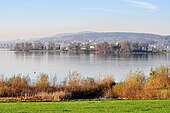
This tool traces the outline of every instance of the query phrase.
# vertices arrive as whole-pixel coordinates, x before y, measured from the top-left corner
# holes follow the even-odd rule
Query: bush
[[[121,82],[117,84],[113,87],[113,92],[115,97],[126,98],[142,98],[143,94],[143,89],[146,79],[145,81],[145,77],[144,74],[140,72],[135,72],[137,73],[130,73],[123,82]]]
[[[64,81],[64,82],[60,84],[56,84],[56,79],[52,79],[54,81],[50,82],[47,74],[40,74],[38,78],[35,82],[36,83],[31,84],[30,78],[27,76],[17,75],[16,77],[15,75],[9,78],[5,79],[4,80],[3,75],[0,80],[0,97],[8,97],[19,98],[26,101],[28,100],[31,101],[46,101],[70,99],[83,99],[106,98],[114,98],[112,97],[119,98],[170,98],[170,68],[167,66],[160,66],[160,67],[153,69],[151,69],[150,75],[146,78],[142,72],[138,72],[134,73],[130,72],[125,78],[122,82],[115,83],[113,78],[109,75],[110,76],[104,76],[104,78],[100,80],[100,78],[96,79],[92,78],[93,77],[82,78],[78,72],[76,71],[70,72],[68,76]]]
[[[145,93],[145,97],[148,98],[170,98],[169,94],[170,95],[169,91],[170,93],[170,74],[169,67],[167,66],[161,66],[161,67],[154,69],[156,70],[151,69],[150,77],[149,78],[146,82],[144,87]]]
[[[126,98],[170,98],[170,71],[169,67],[165,66],[162,66],[151,70],[150,76],[146,79],[145,78],[144,74],[137,72],[139,73],[134,74],[130,73],[123,82],[117,83],[116,86],[113,87],[113,92],[115,97]]]

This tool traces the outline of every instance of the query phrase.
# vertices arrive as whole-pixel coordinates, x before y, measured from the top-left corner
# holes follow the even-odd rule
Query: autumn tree
[[[113,88],[113,92],[115,97],[126,98],[141,98],[142,96],[143,89],[145,82],[145,78],[144,74],[140,72],[135,72],[137,73],[129,73],[123,82],[117,83]]]
[[[103,88],[104,95],[103,96],[107,98],[111,98],[113,96],[112,91],[112,87],[116,84],[112,76],[111,75],[108,75],[104,76],[104,77],[100,84]]]
[[[49,86],[49,84],[48,75],[43,73],[41,74],[40,74],[37,81],[36,82],[36,88],[37,92],[46,92]]]
[[[74,72],[69,72],[68,77],[68,85],[69,89],[73,91],[74,90],[78,89],[80,85],[81,80],[81,76],[80,75],[77,71],[72,71]]]
[[[145,89],[146,97],[151,98],[160,98],[158,97],[165,98],[170,97],[170,90],[169,92],[170,88],[170,70],[168,66],[162,66],[160,67],[155,69],[151,69],[151,71],[150,76],[145,85]]]
[[[108,42],[105,42],[101,43],[102,54],[103,53],[109,53],[110,51],[110,46]]]
[[[29,86],[30,78],[28,76],[24,77],[26,76],[16,75],[18,76],[14,76],[10,78],[8,82],[11,92],[12,96],[24,96],[25,94],[26,92],[27,94]]]
[[[11,94],[9,94],[10,90],[8,84],[6,83],[8,82],[4,80],[4,76],[2,75],[0,75],[0,97],[7,97]]]
[[[120,42],[121,49],[120,47],[119,52],[120,53],[130,53],[132,50],[130,42],[126,41],[122,42]]]

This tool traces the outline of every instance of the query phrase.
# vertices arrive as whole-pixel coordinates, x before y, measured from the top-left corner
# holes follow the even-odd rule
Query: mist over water
[[[0,74],[2,74],[6,77],[7,77],[19,74],[28,75],[33,79],[36,79],[39,74],[40,73],[44,73],[49,74],[50,77],[56,75],[57,75],[58,81],[61,81],[68,75],[69,71],[78,71],[83,77],[87,77],[88,76],[93,77],[107,75],[113,75],[116,81],[120,81],[132,70],[133,72],[138,71],[143,71],[147,76],[152,66],[154,68],[163,65],[170,65],[170,54],[134,54],[118,55],[102,54],[104,55],[98,54],[72,54],[68,53],[50,52],[22,52],[4,51],[0,51]]]

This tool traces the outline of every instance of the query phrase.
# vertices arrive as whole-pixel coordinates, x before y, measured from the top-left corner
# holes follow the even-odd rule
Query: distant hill
[[[157,43],[166,43],[170,42],[170,36],[164,36],[155,34],[143,33],[136,33],[120,32],[80,32],[78,33],[70,33],[60,34],[44,38],[38,39],[38,40],[43,42],[50,41],[59,41],[63,42],[79,41],[81,42],[89,40],[102,41],[109,41],[113,40],[124,41],[139,42]]]
[[[114,41],[112,40],[124,41],[139,42],[145,42],[153,44],[154,43],[164,43],[169,44],[170,42],[170,36],[164,36],[155,34],[143,33],[139,33],[121,32],[80,32],[78,33],[67,33],[59,34],[43,38],[36,39],[26,40],[25,41],[36,41],[47,42],[52,41],[65,42],[78,41],[82,42],[90,40],[95,40],[96,42],[105,41]],[[18,40],[19,43],[20,42],[25,40]],[[13,41],[10,42],[17,42],[17,40]]]

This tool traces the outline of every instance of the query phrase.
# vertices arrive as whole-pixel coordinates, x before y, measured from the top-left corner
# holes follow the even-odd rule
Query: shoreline
[[[170,52],[158,52],[154,51],[142,52],[137,52],[123,53],[115,53],[111,52],[105,53],[94,51],[87,52],[85,51],[69,51],[55,50],[36,50],[22,51],[18,51],[7,49],[0,49],[0,51],[6,51],[21,52],[49,52],[64,53],[70,53],[85,54],[104,54],[102,55],[107,54],[121,55],[128,54],[170,54]]]

